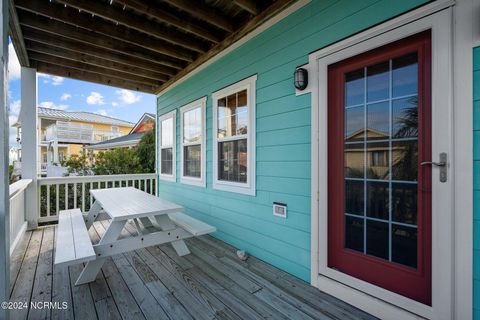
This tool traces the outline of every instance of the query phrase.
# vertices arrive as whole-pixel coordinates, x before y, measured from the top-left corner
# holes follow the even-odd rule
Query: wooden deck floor
[[[16,310],[11,312],[12,319],[173,319],[343,319],[372,319],[373,317],[310,286],[306,283],[258,259],[251,257],[245,262],[238,261],[234,248],[212,237],[206,236],[186,241],[192,254],[179,258],[169,245],[152,247],[109,258],[94,283],[78,286],[73,285],[83,266],[65,267],[54,267],[53,262],[55,246],[56,226],[47,226],[27,233],[12,256],[11,275],[12,281],[11,302],[58,302],[61,308],[51,309],[45,308]],[[104,232],[107,222],[97,223],[90,231],[90,236],[97,241]],[[133,226],[129,225],[125,232],[135,233]],[[64,301],[68,308],[62,309]]]

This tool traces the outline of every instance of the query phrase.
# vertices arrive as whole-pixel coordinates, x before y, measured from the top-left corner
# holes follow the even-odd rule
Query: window
[[[256,75],[216,92],[212,95],[213,101],[213,181],[213,186],[215,189],[246,194],[255,195],[255,91]]]
[[[161,180],[176,181],[176,109],[170,112],[159,117],[159,140],[159,156],[160,170],[159,175]]]
[[[58,157],[59,157],[59,161],[62,162],[65,160],[65,155],[64,151],[60,151]]]
[[[181,156],[181,182],[194,185],[205,186],[205,160],[206,156],[205,147],[205,114],[206,96],[189,104],[184,106],[180,110]]]
[[[112,132],[117,133],[119,132],[119,127],[117,126],[112,126],[111,128]]]

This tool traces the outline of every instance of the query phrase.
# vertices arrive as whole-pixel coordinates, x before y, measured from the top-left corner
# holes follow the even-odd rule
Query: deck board
[[[207,236],[185,240],[192,253],[180,258],[169,244],[142,249],[108,258],[94,282],[78,286],[73,285],[84,265],[58,267],[53,264],[55,246],[56,226],[45,226],[31,232],[27,232],[12,255],[11,277],[12,281],[11,301],[36,302],[66,302],[67,308],[13,311],[12,319],[164,319],[168,320],[217,319],[333,319],[366,320],[374,317],[316,289],[289,274],[253,257],[244,262],[237,259],[234,248],[217,239]],[[104,233],[109,221],[96,222],[88,234],[96,243]],[[128,223],[122,235],[136,234],[135,225]]]

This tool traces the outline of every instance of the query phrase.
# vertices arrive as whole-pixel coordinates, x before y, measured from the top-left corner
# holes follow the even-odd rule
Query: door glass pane
[[[184,147],[184,176],[190,177],[194,177],[201,178],[201,145],[191,145]]]
[[[345,216],[345,232],[346,236],[345,241],[345,247],[351,249],[362,252],[364,251],[364,220],[348,216]]]
[[[237,140],[225,142],[218,142],[218,180],[246,183],[247,181],[247,139],[240,139],[242,140]]]
[[[200,142],[202,131],[202,110],[200,107],[188,111],[183,114],[183,143],[191,143]]]
[[[345,247],[369,255],[408,266],[416,267],[417,238],[416,232],[417,224],[418,138],[418,85],[417,54],[413,53],[365,67],[345,74],[344,129],[344,179]]]
[[[389,80],[390,72],[389,61],[387,61],[371,66],[367,67],[367,86],[366,90],[367,94],[367,102],[371,102],[376,101],[387,99],[389,98]]]
[[[248,128],[248,117],[247,94],[247,90],[244,90],[237,93],[230,95],[225,98],[219,99],[217,103],[218,107],[218,129],[217,134],[219,138],[228,137],[247,134]]]

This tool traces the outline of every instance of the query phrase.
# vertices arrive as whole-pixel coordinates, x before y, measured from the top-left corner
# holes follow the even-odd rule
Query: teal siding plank
[[[473,105],[474,109],[473,120],[473,175],[473,183],[474,187],[473,194],[473,215],[474,219],[473,224],[473,246],[474,250],[473,255],[473,307],[473,319],[478,320],[480,319],[480,240],[480,99],[480,47],[478,47],[473,49]]]
[[[310,267],[311,115],[311,94],[296,96],[293,84],[293,72],[297,66],[307,63],[309,53],[403,13],[427,2],[420,0],[367,0],[361,1],[339,0],[313,0],[307,5],[251,39],[233,51],[158,97],[157,113],[162,114],[207,95],[206,114],[206,158],[207,166],[206,175],[207,187],[203,188],[182,184],[159,181],[159,194],[184,206],[187,213],[217,227],[216,237],[248,252],[304,280],[309,281]],[[249,196],[216,190],[212,188],[213,145],[211,93],[252,75],[257,75],[256,98],[256,196]],[[287,219],[272,216],[272,202],[287,203]],[[177,138],[177,175],[180,175],[180,143]],[[178,114],[177,116],[177,137],[180,132]]]

